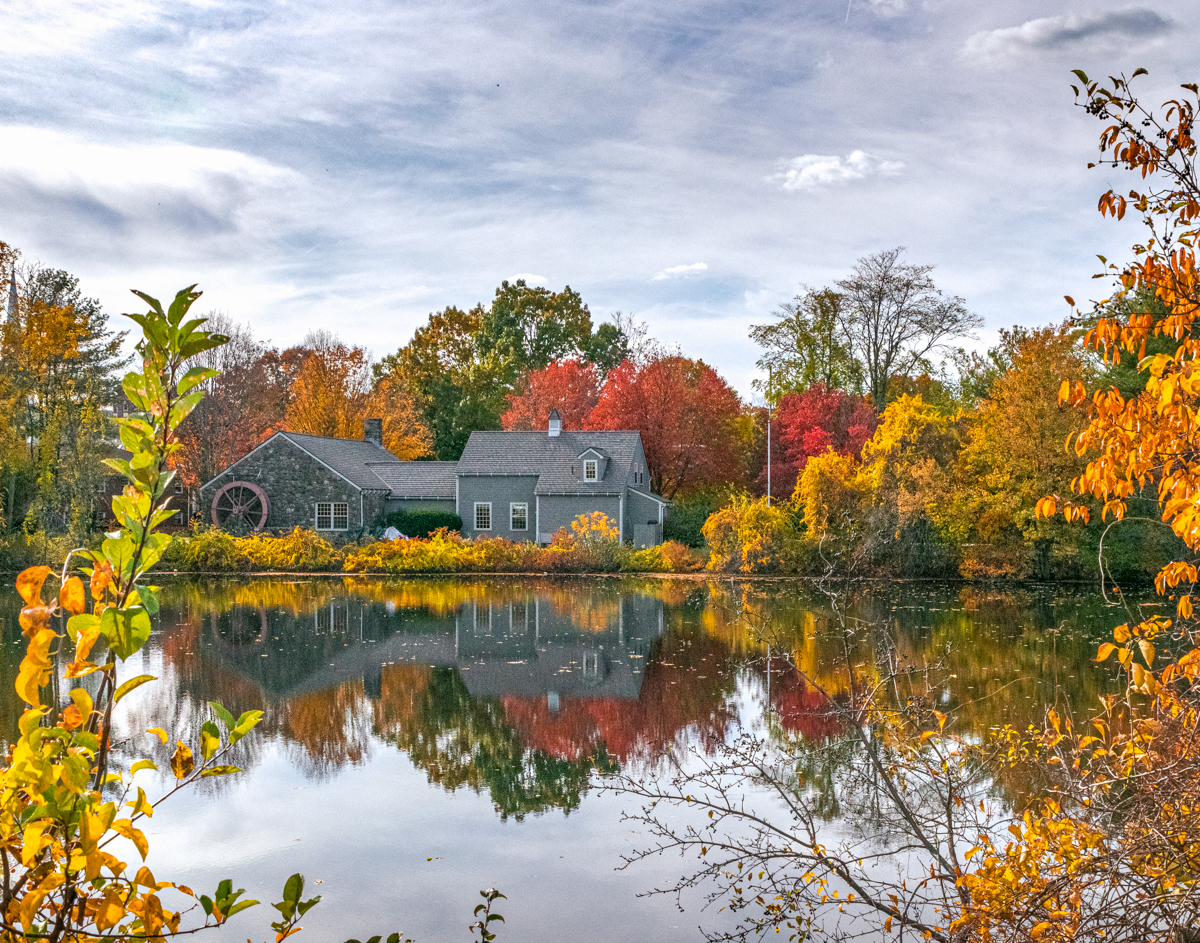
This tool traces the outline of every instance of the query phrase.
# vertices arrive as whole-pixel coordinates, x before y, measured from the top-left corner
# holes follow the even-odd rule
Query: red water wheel
[[[266,523],[269,510],[269,502],[266,494],[259,486],[251,482],[241,481],[234,481],[222,487],[214,496],[211,512],[213,524],[225,530],[244,533],[261,531]]]

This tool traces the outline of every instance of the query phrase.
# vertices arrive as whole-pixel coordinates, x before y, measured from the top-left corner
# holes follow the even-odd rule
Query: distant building
[[[635,431],[563,431],[557,411],[552,412],[546,432],[474,432],[458,462],[416,462],[399,460],[382,446],[382,420],[366,419],[363,441],[279,432],[200,488],[203,517],[220,526],[251,530],[286,530],[297,526],[337,533],[357,534],[371,527],[380,516],[394,510],[445,510],[461,515],[464,536],[490,535],[546,543],[580,514],[601,511],[618,524],[621,540],[645,547],[660,544],[666,501],[651,492],[640,434]]]

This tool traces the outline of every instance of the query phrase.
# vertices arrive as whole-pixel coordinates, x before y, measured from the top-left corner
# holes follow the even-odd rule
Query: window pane
[[[527,529],[527,504],[523,503],[514,503],[511,507],[511,529],[515,531],[523,531]]]
[[[585,461],[585,479],[590,480],[595,480],[597,477],[597,463],[593,460]]]
[[[332,507],[330,503],[318,503],[316,507],[316,528],[319,530],[329,530],[332,526]]]
[[[491,507],[490,503],[477,503],[475,506],[475,529],[480,530],[487,530],[491,528]]]
[[[348,505],[345,503],[335,503],[333,506],[333,521],[332,523],[333,529],[343,530],[348,528]]]

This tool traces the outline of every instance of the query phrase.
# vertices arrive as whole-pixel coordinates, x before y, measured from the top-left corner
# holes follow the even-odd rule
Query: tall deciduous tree
[[[668,499],[706,485],[740,483],[745,473],[738,426],[742,405],[735,391],[707,364],[677,355],[651,357],[641,366],[626,362],[609,373],[598,402],[588,421],[589,429],[638,430],[641,434],[649,468],[651,488]]]
[[[488,311],[483,315],[476,339],[479,356],[484,359],[495,358],[511,373],[510,381],[525,371],[542,369],[555,360],[584,355],[592,338],[592,323],[590,314],[580,295],[567,285],[562,292],[552,292],[545,288],[528,286],[522,278],[512,283],[502,282]]]
[[[500,429],[499,418],[505,407],[505,395],[509,389],[503,376],[502,366],[496,358],[481,360],[476,343],[486,313],[481,305],[467,312],[452,306],[430,315],[426,324],[418,328],[409,344],[375,364],[375,374],[411,392],[422,412],[424,423],[433,437],[433,452],[439,460],[457,460],[472,430]]]
[[[254,339],[248,326],[238,324],[222,312],[208,314],[206,328],[228,338],[228,342],[203,353],[195,359],[201,365],[219,372],[204,382],[205,396],[176,432],[181,448],[172,458],[181,481],[190,488],[197,488],[230,464],[246,454],[281,427],[287,410],[292,384],[308,352],[298,347],[279,352]]]
[[[862,258],[856,263],[852,276],[836,283],[846,302],[839,314],[842,330],[864,371],[868,390],[877,412],[882,412],[887,403],[889,381],[895,376],[906,377],[925,368],[928,356],[953,338],[967,335],[983,321],[968,311],[963,298],[943,295],[930,276],[932,265],[908,265],[900,262],[903,246]]]
[[[372,383],[372,369],[365,348],[346,345],[326,330],[308,334],[303,343],[309,352],[294,381],[285,421],[289,430],[315,435],[355,439],[364,437],[364,418],[375,417],[384,419],[384,443],[401,459],[417,458],[428,454],[433,441],[407,388],[384,375]]]
[[[756,387],[763,390],[768,400],[775,405],[788,391],[800,391],[819,383],[825,390],[840,389],[861,393],[863,369],[854,356],[849,337],[844,334],[844,325],[848,317],[846,298],[832,290],[806,288],[791,302],[783,304],[774,313],[776,320],[771,323],[751,326],[749,337],[765,350],[756,365],[768,374],[768,381],[755,381]]]
[[[597,370],[592,364],[573,359],[551,362],[545,369],[530,372],[519,392],[508,396],[509,409],[501,416],[501,424],[505,430],[528,430],[545,429],[550,412],[557,408],[565,429],[583,429],[591,412],[599,402],[600,384]]]
[[[877,421],[874,411],[864,399],[836,389],[829,389],[818,383],[809,387],[802,393],[792,392],[785,394],[778,404],[775,425],[777,450],[772,459],[771,484],[773,497],[786,499],[792,495],[799,476],[809,459],[831,450],[839,454],[857,457],[875,429]],[[759,483],[766,487],[766,471],[764,467]]]

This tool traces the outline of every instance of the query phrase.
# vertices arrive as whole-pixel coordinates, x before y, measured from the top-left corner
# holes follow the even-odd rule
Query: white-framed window
[[[584,461],[584,479],[590,481],[597,480],[598,476],[598,461],[594,459],[590,459]]]
[[[490,530],[492,526],[491,515],[492,506],[490,502],[476,502],[474,506],[475,510],[475,530]]]
[[[317,502],[316,507],[315,521],[317,530],[348,530],[348,504],[344,502]]]
[[[528,528],[528,507],[527,503],[510,503],[510,529],[514,531],[526,531]]]

